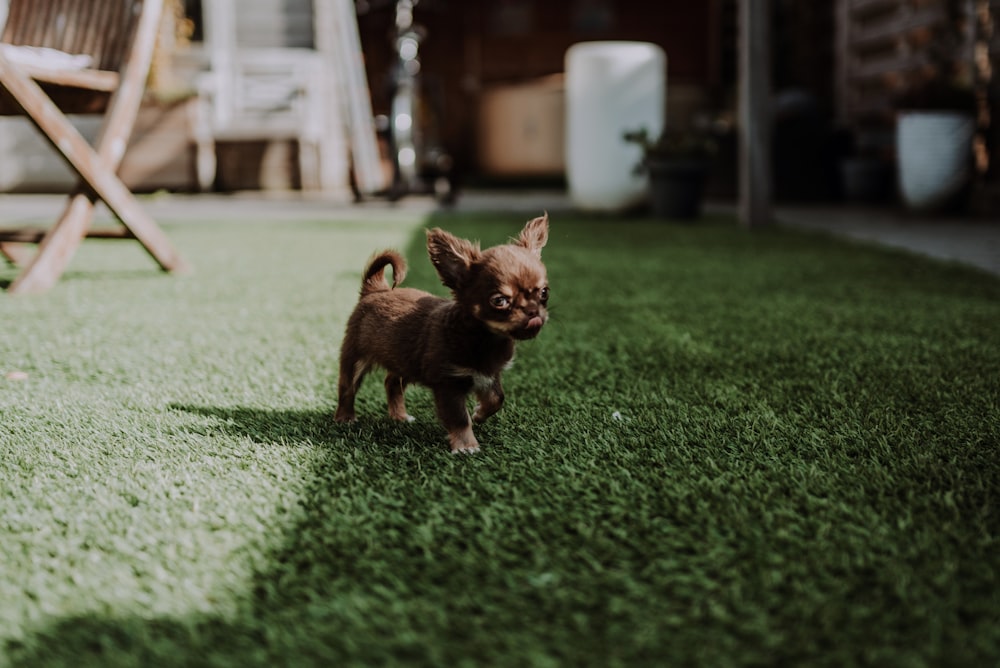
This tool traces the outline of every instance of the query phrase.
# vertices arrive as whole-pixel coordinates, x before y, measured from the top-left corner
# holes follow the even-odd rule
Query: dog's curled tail
[[[404,258],[398,252],[391,250],[385,250],[374,255],[368,262],[362,282],[361,293],[362,297],[376,292],[387,291],[398,286],[405,277],[407,266]],[[392,266],[393,280],[391,287],[387,281],[384,274],[385,266]]]

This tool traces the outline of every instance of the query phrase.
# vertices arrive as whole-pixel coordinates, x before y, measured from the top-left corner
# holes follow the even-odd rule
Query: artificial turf
[[[333,424],[337,347],[366,256],[385,245],[405,248],[412,268],[405,284],[441,292],[422,247],[422,227],[436,225],[492,245],[518,232],[521,216],[442,214],[428,221],[359,216],[355,222],[167,224],[168,234],[198,269],[192,276],[163,277],[133,245],[88,241],[57,288],[42,297],[0,297],[0,666],[496,665],[500,666],[995,665],[1000,661],[1000,280],[974,270],[786,229],[746,232],[724,217],[683,226],[650,220],[553,216],[546,259],[552,291],[552,318],[537,340],[522,344],[505,381],[508,404],[477,433],[484,450],[475,456],[451,456],[427,392],[414,387],[407,397],[414,424],[389,423],[380,382],[369,378],[359,398],[356,425]]]

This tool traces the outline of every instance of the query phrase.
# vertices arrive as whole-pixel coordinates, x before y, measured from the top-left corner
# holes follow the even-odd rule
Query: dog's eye
[[[491,306],[497,309],[505,309],[509,308],[511,303],[510,299],[506,296],[501,294],[496,294],[491,297],[489,301]]]
[[[549,297],[549,287],[545,287],[541,289],[539,297],[540,301],[544,303],[548,301]]]

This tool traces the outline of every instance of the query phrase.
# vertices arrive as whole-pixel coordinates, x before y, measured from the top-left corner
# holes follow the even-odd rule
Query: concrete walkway
[[[779,224],[809,229],[906,250],[944,260],[964,263],[1000,276],[1000,220],[912,217],[895,208],[864,209],[832,205],[812,206],[779,206],[775,213]],[[158,194],[142,197],[143,204],[155,218],[168,222],[218,220],[261,220],[286,221],[354,218],[370,214],[407,220],[427,216],[439,208],[430,197],[408,197],[394,203],[379,199],[358,203],[292,193],[284,194],[241,193],[232,195],[211,194],[205,195]],[[502,211],[524,216],[571,211],[572,207],[564,191],[534,190],[521,191],[499,190],[473,190],[461,192],[454,208],[455,212]],[[0,195],[0,226],[50,223],[61,210],[64,197],[54,195]],[[736,212],[732,204],[717,204],[706,207],[709,212]],[[101,206],[98,219],[110,219],[109,213]]]
[[[964,263],[1000,276],[1000,220],[988,220],[972,218],[924,218],[912,216],[895,209],[872,209],[828,207],[779,207],[777,217],[782,224],[827,232],[832,234],[906,250],[939,259]]]

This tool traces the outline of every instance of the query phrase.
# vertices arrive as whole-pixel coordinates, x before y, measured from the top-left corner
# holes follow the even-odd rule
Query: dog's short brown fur
[[[416,289],[397,287],[405,277],[406,263],[400,254],[389,249],[372,257],[365,270],[359,302],[348,321],[340,358],[339,396],[335,419],[341,423],[355,420],[355,397],[364,375],[376,365],[386,370],[385,386],[390,418],[403,421],[411,420],[405,410],[404,393],[408,383],[423,384],[432,390],[439,419],[448,431],[452,452],[476,452],[480,447],[472,430],[466,400],[471,391],[479,400],[471,419],[479,424],[498,411],[505,400],[500,375],[513,359],[516,340],[534,339],[548,319],[547,305],[549,288],[540,253],[548,238],[548,218],[545,214],[526,223],[518,238],[507,244],[481,250],[478,243],[460,239],[438,228],[427,231],[428,253],[444,285],[452,290],[453,299],[444,299]],[[392,266],[394,283],[390,286],[383,275],[385,267]]]

